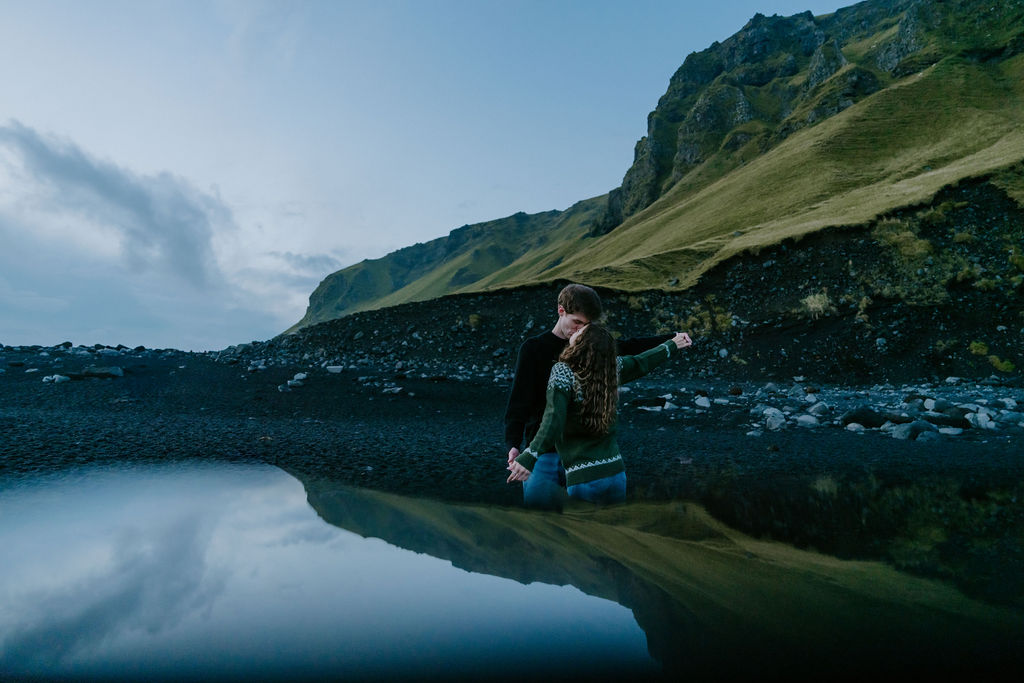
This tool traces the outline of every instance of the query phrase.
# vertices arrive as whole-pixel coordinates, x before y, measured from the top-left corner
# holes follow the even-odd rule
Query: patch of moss
[[[1009,248],[1009,255],[1008,259],[1010,264],[1018,270],[1024,273],[1024,255],[1020,247],[1014,246]]]
[[[1008,360],[1001,360],[997,355],[989,355],[988,359],[991,365],[997,370],[1001,372],[1008,373],[1013,372],[1016,368],[1015,364]]]
[[[989,349],[987,344],[983,342],[979,341],[974,341],[969,345],[969,349],[971,353],[975,355],[982,356],[988,354]]]

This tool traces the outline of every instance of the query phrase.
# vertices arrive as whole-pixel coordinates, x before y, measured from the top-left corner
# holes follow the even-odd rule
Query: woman
[[[567,491],[570,497],[595,503],[616,503],[625,501],[626,483],[624,464],[615,438],[618,385],[643,376],[681,349],[691,346],[692,341],[687,333],[678,333],[671,339],[639,355],[615,357],[615,340],[604,326],[592,323],[581,328],[570,337],[568,345],[552,368],[547,388],[546,407],[539,430],[529,447],[510,464],[508,482],[528,480],[539,454],[557,450],[566,472]]]

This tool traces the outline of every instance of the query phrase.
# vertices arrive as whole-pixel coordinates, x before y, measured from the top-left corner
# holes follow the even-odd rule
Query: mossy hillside
[[[868,1],[824,17],[756,18],[735,37],[687,58],[649,122],[656,134],[638,143],[637,160],[618,191],[586,201],[552,218],[527,222],[538,230],[503,231],[500,220],[485,225],[495,229],[491,239],[481,230],[474,245],[445,246],[446,239],[410,248],[418,258],[400,252],[332,274],[315,293],[302,325],[355,311],[458,292],[480,291],[569,279],[631,291],[654,288],[683,291],[723,261],[828,227],[872,224],[878,217],[903,207],[927,203],[943,188],[969,177],[990,177],[1018,201],[1024,200],[1024,183],[1014,173],[992,176],[1024,157],[1022,86],[1024,82],[1024,3]],[[658,153],[672,156],[672,170],[661,169],[649,197],[617,226],[607,222],[613,204],[622,212],[629,185],[639,187],[641,172],[656,172]],[[670,135],[658,127],[668,118],[678,123]],[[773,47],[761,54],[752,48],[757,45]]]
[[[995,67],[954,57],[875,95],[815,127],[799,131],[776,148],[704,188],[700,179],[683,178],[667,195],[611,233],[566,260],[545,277],[557,276],[627,289],[665,287],[675,279],[681,287],[692,285],[704,272],[726,258],[832,225],[863,224],[888,211],[926,201],[943,187],[968,177],[992,172],[1024,159],[1022,83],[1013,77],[1021,71],[1022,56]]]
[[[521,212],[506,218],[459,228],[445,237],[399,250],[379,259],[366,260],[332,274],[323,280],[310,297],[310,304],[303,319],[286,332],[358,311],[400,303],[427,299],[479,286],[480,281],[526,254],[541,250],[551,241],[568,242],[586,232],[581,223],[594,211],[594,199],[578,203],[566,211],[553,211],[529,215]]]

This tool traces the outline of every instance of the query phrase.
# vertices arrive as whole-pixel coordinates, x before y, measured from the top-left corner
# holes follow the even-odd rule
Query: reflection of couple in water
[[[624,463],[615,438],[618,385],[643,376],[692,342],[687,333],[618,340],[599,322],[603,312],[600,298],[594,290],[582,285],[567,285],[558,296],[558,320],[552,330],[526,340],[520,348],[513,385],[505,415],[505,433],[508,456],[509,482],[523,481],[525,503],[532,507],[558,508],[565,497],[602,504],[625,502],[626,482]],[[524,451],[519,450],[524,440],[528,445]]]

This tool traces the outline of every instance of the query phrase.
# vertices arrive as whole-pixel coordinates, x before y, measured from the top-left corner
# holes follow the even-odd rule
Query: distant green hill
[[[457,229],[448,236],[349,267],[328,276],[312,294],[307,314],[293,329],[358,311],[445,295],[566,279],[626,290],[688,288],[722,260],[831,226],[860,225],[895,209],[927,202],[940,190],[965,178],[996,174],[1009,194],[1024,204],[1024,180],[1004,171],[1024,159],[1024,0],[869,0],[825,16],[755,17],[733,37],[687,57],[648,120],[648,134],[637,143],[634,162],[618,188],[562,211],[516,216]]]

